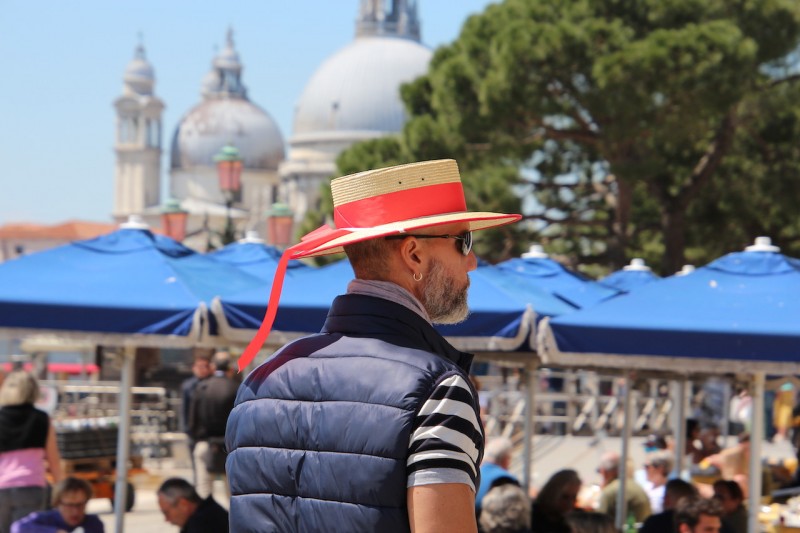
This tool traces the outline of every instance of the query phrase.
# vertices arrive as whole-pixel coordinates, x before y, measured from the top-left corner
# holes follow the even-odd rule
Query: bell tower
[[[408,38],[420,43],[420,27],[416,0],[361,0],[358,18],[356,22],[356,37],[371,36],[394,36]]]
[[[147,60],[143,44],[138,44],[133,59],[128,65],[124,74],[122,95],[113,102],[116,112],[116,130],[115,149],[116,157],[115,180],[114,218],[120,221],[125,220],[130,214],[142,214],[146,208],[160,205],[160,171],[162,148],[162,115],[164,103],[154,95],[155,76],[153,68]]]

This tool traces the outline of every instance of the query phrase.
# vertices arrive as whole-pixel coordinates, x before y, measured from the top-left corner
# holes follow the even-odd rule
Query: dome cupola
[[[225,144],[231,144],[239,148],[245,169],[275,169],[283,159],[285,150],[283,137],[274,120],[268,113],[249,100],[246,89],[241,79],[243,67],[233,42],[233,32],[229,29],[227,33],[226,46],[212,59],[212,69],[204,77],[201,84],[202,101],[188,112],[181,120],[174,134],[171,155],[171,169],[189,169],[195,167],[214,167],[213,157]]]
[[[151,64],[147,61],[143,45],[139,44],[135,51],[134,57],[128,65],[125,70],[123,78],[124,84],[124,94],[132,96],[134,95],[149,96],[153,94],[155,79],[154,70]]]

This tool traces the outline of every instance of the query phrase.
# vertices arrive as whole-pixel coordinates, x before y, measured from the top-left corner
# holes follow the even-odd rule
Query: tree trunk
[[[632,196],[632,190],[630,185],[626,180],[616,177],[617,191],[616,200],[615,219],[612,227],[613,231],[608,248],[608,256],[614,270],[618,270],[627,264],[626,253],[628,242],[628,234]]]
[[[662,264],[662,274],[666,276],[671,275],[680,270],[685,263],[685,227],[686,223],[684,210],[674,206],[667,206],[662,215],[662,232],[664,241],[665,251]]]

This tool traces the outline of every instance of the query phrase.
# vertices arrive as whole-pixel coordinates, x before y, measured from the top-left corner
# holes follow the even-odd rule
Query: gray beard
[[[469,280],[463,288],[457,289],[452,286],[452,281],[447,277],[442,263],[434,259],[431,263],[431,268],[428,273],[422,295],[422,303],[433,323],[442,324],[457,324],[466,320],[469,314],[467,299]]]

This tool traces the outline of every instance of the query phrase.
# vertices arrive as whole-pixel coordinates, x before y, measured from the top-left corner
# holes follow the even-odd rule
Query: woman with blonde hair
[[[0,533],[8,533],[11,523],[31,513],[45,508],[46,474],[48,469],[55,483],[62,479],[60,459],[54,428],[48,415],[33,406],[39,395],[38,381],[30,374],[22,370],[9,373],[0,388]]]

